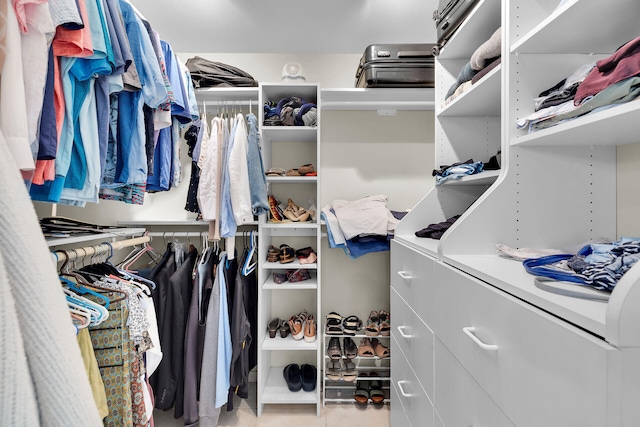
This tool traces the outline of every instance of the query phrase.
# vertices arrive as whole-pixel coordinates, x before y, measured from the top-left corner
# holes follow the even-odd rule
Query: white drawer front
[[[436,277],[435,294],[436,299],[434,331],[451,352],[517,426],[556,426],[571,427],[606,426],[607,402],[616,402],[620,397],[618,388],[608,384],[606,371],[619,372],[620,362],[615,349],[598,339],[509,295],[446,265],[438,264],[435,268]]]
[[[426,324],[430,326],[433,318],[433,266],[435,261],[428,256],[420,253],[413,249],[393,240],[391,242],[391,259],[390,264],[391,284],[398,292],[411,306]],[[392,326],[394,320],[392,316]]]
[[[393,286],[391,289],[391,312],[393,313],[392,334],[395,340],[391,340],[391,357],[393,358],[401,350],[430,399],[433,401],[434,393],[433,369],[434,351],[434,336],[432,331],[420,320],[416,314],[406,303],[396,291]]]
[[[436,372],[435,377],[437,394],[435,405],[437,411],[436,418],[442,418],[435,423],[442,422],[443,426],[451,427],[474,426],[509,427],[514,425],[470,375],[465,370],[437,338],[435,347],[436,363]],[[525,398],[529,394],[525,393],[521,397]]]
[[[432,427],[434,411],[433,406],[410,367],[408,362],[401,353],[392,354],[391,361],[391,369],[392,381],[398,393],[398,398],[407,415],[410,425],[416,427]],[[397,348],[397,342],[393,345]],[[392,337],[392,341],[396,340]]]
[[[390,390],[390,423],[391,427],[410,427],[408,416],[403,408],[395,385],[392,380]]]

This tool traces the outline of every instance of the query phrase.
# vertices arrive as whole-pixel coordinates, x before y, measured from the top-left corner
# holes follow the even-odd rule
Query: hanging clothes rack
[[[78,248],[71,251],[67,250],[66,251],[58,250],[51,252],[57,262],[63,262],[71,258],[72,260],[85,257],[108,254],[116,250],[141,244],[146,243],[151,241],[151,237],[147,235],[130,239],[113,242],[107,242],[96,245]],[[82,253],[78,257],[78,252]]]

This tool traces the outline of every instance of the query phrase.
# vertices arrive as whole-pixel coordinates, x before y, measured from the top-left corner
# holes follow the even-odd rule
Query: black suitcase
[[[442,48],[452,36],[480,0],[440,0],[439,7],[433,14],[433,18],[435,22],[437,31],[437,42],[433,49],[433,53],[436,57]]]
[[[432,88],[435,80],[433,50],[435,44],[374,44],[367,47],[362,56],[356,74],[356,88],[421,88],[425,87]]]

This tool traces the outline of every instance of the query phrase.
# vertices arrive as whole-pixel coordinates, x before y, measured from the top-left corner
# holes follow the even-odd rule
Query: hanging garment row
[[[225,104],[209,122],[205,104],[201,120],[193,124],[186,133],[185,137],[189,146],[189,155],[192,159],[192,171],[185,209],[191,212],[198,212],[204,220],[210,222],[209,239],[214,240],[234,236],[238,226],[254,221],[254,217],[268,212],[267,187],[263,164],[256,116],[251,112],[245,116],[241,113],[229,116]]]
[[[243,235],[244,250],[240,259],[229,259],[216,242],[210,246],[204,238],[201,255],[193,245],[188,246],[175,239],[167,245],[167,251],[159,257],[148,243],[149,236],[66,251],[55,251],[59,258],[65,260],[60,270],[60,281],[64,289],[96,403],[105,426],[119,425],[147,426],[152,419],[153,407],[166,410],[174,407],[175,418],[184,417],[186,424],[216,425],[220,408],[226,404],[228,410],[233,410],[233,395],[247,398],[248,372],[257,364],[257,348],[251,337],[256,336],[257,313],[256,238],[248,232]],[[115,267],[109,261],[114,249],[127,247],[132,244],[138,245]],[[150,254],[154,267],[134,270],[132,266],[137,264],[149,267],[144,254]]]
[[[230,116],[225,105],[217,110],[217,114],[209,123],[205,102],[201,120],[191,126],[185,135],[189,149],[189,155],[192,159],[191,176],[185,209],[191,212],[198,212],[205,221],[209,221],[209,239],[214,240],[235,235],[238,225],[243,225],[254,220],[254,216],[268,212],[267,187],[262,158],[256,116],[251,112],[245,116],[241,113]]]
[[[0,82],[0,128],[10,146],[13,159],[30,182],[31,197],[35,200],[82,206],[87,202],[98,202],[99,198],[142,204],[145,191],[165,191],[179,184],[181,177],[179,154],[180,128],[198,117],[195,94],[188,69],[178,59],[171,47],[135,9],[127,0],[59,0],[53,8],[46,1],[25,9],[21,2],[8,2],[7,31],[7,54]]]

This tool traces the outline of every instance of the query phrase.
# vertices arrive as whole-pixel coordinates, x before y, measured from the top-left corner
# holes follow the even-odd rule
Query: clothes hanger
[[[249,250],[242,267],[242,275],[247,276],[255,270],[257,266],[256,248],[256,244],[255,240],[254,231],[250,231],[249,236]]]
[[[77,256],[75,250],[68,251],[64,250],[62,252],[67,256],[61,268],[59,275],[64,277],[65,276],[75,278],[78,285],[95,289],[109,293],[114,293],[121,296],[118,298],[112,299],[110,298],[111,303],[114,303],[122,301],[127,298],[127,294],[122,291],[114,290],[102,287],[93,282],[89,282],[84,275],[69,269],[69,260],[75,260]]]

